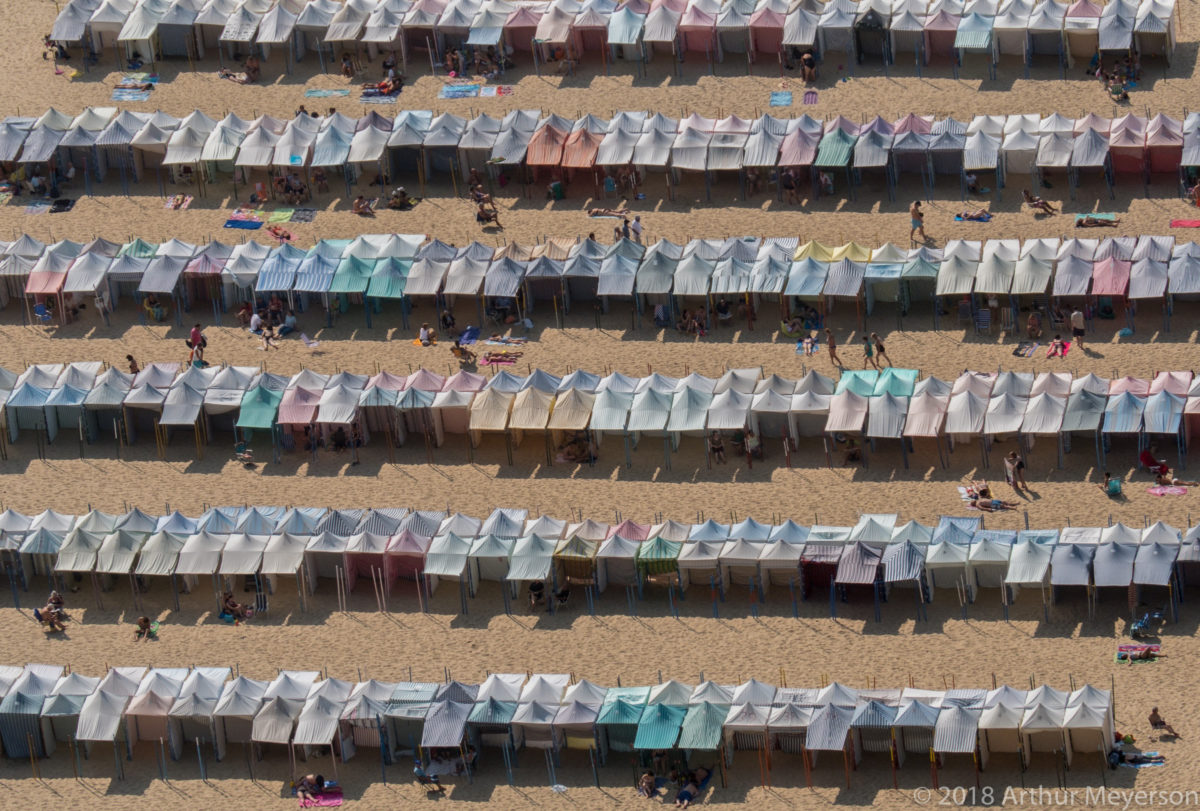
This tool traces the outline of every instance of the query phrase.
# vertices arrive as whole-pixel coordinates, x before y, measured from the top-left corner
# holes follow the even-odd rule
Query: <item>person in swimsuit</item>
[[[1155,480],[1157,485],[1161,486],[1196,487],[1200,487],[1200,482],[1180,479],[1174,477],[1169,474],[1163,474],[1161,473],[1156,475]]]
[[[837,354],[837,345],[833,334],[830,328],[825,329],[827,347],[831,362],[840,369],[843,365]]]
[[[863,336],[864,363],[863,368],[866,369],[869,365],[878,371],[879,367],[874,357],[874,349],[869,336]]]
[[[911,229],[910,232],[910,241],[915,239],[915,235],[919,233],[922,241],[929,242],[923,226],[924,214],[921,210],[921,202],[918,200],[912,203],[909,208]]]
[[[1164,731],[1177,738],[1181,737],[1176,732],[1171,725],[1167,724],[1159,713],[1157,706],[1153,707],[1148,719],[1152,729]]]
[[[712,456],[715,461],[722,464],[726,462],[725,452],[723,440],[719,431],[714,431],[710,434],[709,441],[709,449]]]
[[[894,366],[890,359],[886,353],[885,347],[880,336],[876,332],[872,332],[870,336],[871,340],[874,345],[874,350],[877,363],[886,360],[889,366]]]

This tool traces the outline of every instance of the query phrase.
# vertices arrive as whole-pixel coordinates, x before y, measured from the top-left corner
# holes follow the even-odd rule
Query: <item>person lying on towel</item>
[[[974,221],[985,222],[989,220],[991,215],[986,208],[980,208],[973,210],[965,210],[959,213],[959,218],[966,221]]]

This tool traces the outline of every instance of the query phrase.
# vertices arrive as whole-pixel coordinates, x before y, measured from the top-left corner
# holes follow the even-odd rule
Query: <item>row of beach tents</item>
[[[625,238],[609,245],[589,238],[550,238],[531,246],[511,242],[499,247],[475,242],[460,248],[422,235],[364,234],[352,239],[323,239],[307,250],[290,242],[272,247],[257,242],[192,244],[176,238],[158,245],[139,238],[123,243],[97,238],[87,243],[64,240],[48,245],[29,235],[0,244],[0,305],[23,299],[29,317],[52,299],[61,319],[72,301],[94,296],[105,318],[124,297],[140,303],[148,295],[176,301],[175,318],[207,296],[218,322],[225,307],[277,292],[303,313],[311,303],[348,309],[352,297],[363,302],[367,325],[385,301],[397,301],[405,327],[413,305],[445,309],[465,300],[479,318],[502,307],[517,317],[527,317],[542,300],[568,313],[573,301],[600,301],[603,307],[631,298],[638,314],[653,311],[658,326],[672,326],[680,309],[701,307],[714,320],[717,300],[746,301],[761,311],[764,300],[777,302],[783,319],[796,305],[813,306],[823,314],[842,302],[869,316],[879,303],[898,303],[902,309],[940,297],[971,303],[967,320],[979,314],[985,301],[1006,296],[1003,317],[1010,329],[1025,308],[1049,310],[1050,297],[1073,303],[1130,301],[1130,315],[1138,302],[1161,301],[1167,330],[1172,301],[1200,296],[1200,247],[1165,236],[964,240],[951,239],[941,248],[902,249],[891,243],[872,249],[854,242],[835,247],[794,237],[695,239],[681,245],[662,239],[648,246]]]
[[[328,749],[334,770],[361,749],[377,749],[384,764],[396,762],[403,751],[414,752],[430,773],[451,774],[456,759],[464,762],[469,776],[502,748],[506,770],[518,750],[590,750],[591,757],[604,763],[610,753],[682,752],[718,755],[723,774],[737,751],[802,755],[808,780],[814,766],[849,771],[858,764],[890,761],[893,770],[911,754],[917,763],[957,758],[979,770],[995,755],[1017,756],[1020,769],[1050,755],[1069,766],[1076,756],[1106,756],[1112,748],[1114,726],[1112,692],[1087,685],[1066,692],[1053,687],[931,690],[912,687],[859,690],[833,681],[822,688],[779,687],[754,679],[739,684],[663,682],[652,686],[604,686],[561,673],[491,673],[483,682],[343,681],[315,671],[281,671],[272,679],[257,680],[223,667],[112,667],[100,678],[51,665],[0,666],[0,727],[5,755],[17,759],[48,756],[60,747],[112,748],[119,776],[123,751],[131,760],[138,741],[162,741],[175,760],[195,746],[202,767],[207,753],[221,760],[233,744],[282,749],[305,761]]]
[[[651,52],[703,54],[710,63],[727,57],[776,60],[788,49],[842,52],[855,61],[874,55],[889,61],[911,51],[919,61],[979,53],[995,64],[1001,54],[1020,56],[1028,65],[1035,55],[1052,56],[1061,64],[1098,53],[1126,55],[1133,50],[1170,59],[1177,40],[1175,0],[1077,0],[1069,4],[1055,0],[710,0],[630,0],[556,0],[547,3],[494,0],[311,0],[72,0],[61,9],[50,35],[53,40],[101,51],[114,48],[146,57],[202,57],[208,49],[282,51],[291,62],[312,51],[336,65],[336,51],[398,52],[405,62],[417,48],[439,54],[456,47],[493,47],[546,59],[557,48],[574,58],[597,52],[605,59],[647,60]]]
[[[86,166],[89,181],[117,172],[125,184],[150,172],[204,169],[211,182],[223,177],[259,182],[268,175],[324,168],[343,169],[347,177],[383,168],[392,177],[430,178],[449,171],[466,179],[470,168],[495,175],[520,169],[553,178],[581,174],[594,181],[599,173],[630,165],[677,180],[682,172],[702,173],[709,179],[788,167],[848,175],[849,184],[861,183],[863,172],[881,172],[891,188],[904,175],[919,176],[930,195],[937,176],[951,176],[962,183],[967,174],[996,173],[1000,185],[1007,175],[1067,172],[1075,182],[1080,172],[1096,173],[1112,184],[1119,175],[1148,181],[1154,172],[1181,176],[1200,165],[1200,113],[1189,113],[1181,120],[1162,113],[1149,117],[1129,113],[1114,119],[1091,113],[1073,119],[1060,114],[978,115],[969,122],[912,113],[896,120],[853,121],[843,116],[824,121],[810,117],[708,118],[695,113],[681,119],[643,111],[622,111],[607,119],[589,114],[575,120],[537,110],[514,110],[499,118],[483,113],[472,119],[428,110],[404,110],[391,118],[372,111],[357,119],[338,113],[321,118],[301,114],[291,121],[264,115],[248,120],[231,113],[218,122],[198,110],[184,117],[92,106],[75,116],[52,108],[38,117],[9,116],[0,123],[0,162]]]
[[[812,370],[799,380],[764,374],[761,368],[731,369],[716,379],[693,373],[681,379],[657,373],[639,379],[615,372],[603,377],[579,369],[561,377],[537,368],[524,376],[504,368],[489,378],[463,369],[448,377],[424,368],[405,376],[381,371],[372,376],[341,372],[330,376],[305,369],[289,377],[250,367],[185,367],[176,362],[151,362],[134,376],[96,362],[32,365],[19,374],[0,369],[0,393],[9,442],[17,443],[25,432],[51,443],[62,430],[92,442],[114,429],[123,442],[133,442],[138,430],[152,430],[164,446],[170,429],[187,429],[195,433],[198,453],[214,431],[231,431],[245,440],[260,430],[279,448],[316,451],[318,443],[345,445],[352,434],[364,445],[377,435],[391,448],[413,435],[433,446],[442,446],[448,434],[467,434],[473,449],[487,436],[502,436],[507,447],[530,436],[542,436],[550,462],[554,449],[583,435],[595,454],[608,436],[624,444],[626,460],[644,437],[662,438],[667,458],[685,436],[702,439],[713,431],[738,434],[748,429],[788,455],[804,437],[820,437],[829,464],[833,445],[849,436],[874,443],[896,439],[903,454],[913,451],[913,440],[933,441],[938,450],[978,439],[985,450],[992,442],[1016,437],[1028,455],[1038,439],[1056,445],[1059,464],[1073,434],[1094,441],[1099,465],[1117,440],[1133,441],[1122,450],[1134,456],[1155,440],[1175,445],[1183,468],[1192,425],[1200,418],[1200,380],[1189,371],[1158,373],[1153,379],[1074,377],[1068,372],[965,372],[952,382],[924,376],[913,369],[851,370],[836,381]]]
[[[1006,607],[1023,587],[1039,594],[1044,605],[1077,592],[1092,610],[1105,588],[1122,597],[1129,593],[1177,609],[1183,584],[1195,578],[1200,560],[1200,526],[1182,531],[1160,521],[1142,528],[1120,525],[1015,531],[985,529],[981,518],[942,516],[935,526],[900,521],[896,514],[863,514],[854,526],[802,525],[790,519],[774,524],[755,520],[640,523],[626,518],[615,524],[581,516],[569,521],[514,508],[496,508],[486,519],[433,510],[219,507],[193,518],[177,512],[155,517],[136,509],[120,516],[95,510],[79,517],[48,510],[32,517],[10,509],[0,515],[0,547],[15,588],[45,576],[52,585],[66,575],[90,576],[97,595],[126,579],[136,602],[157,580],[175,596],[210,579],[217,602],[229,583],[243,579],[255,585],[259,610],[269,610],[271,595],[294,583],[302,609],[322,581],[334,580],[341,601],[368,577],[382,609],[395,590],[414,591],[423,611],[442,581],[455,585],[464,614],[483,581],[498,582],[506,611],[522,588],[538,582],[553,593],[578,587],[592,610],[599,594],[610,588],[624,589],[629,602],[644,598],[646,589],[665,587],[675,598],[693,584],[724,598],[736,587],[764,600],[771,587],[786,589],[793,600],[827,596],[835,613],[835,597],[881,601],[905,591],[915,599],[918,617],[937,593],[953,589],[963,606],[976,600],[980,589],[1000,589]]]

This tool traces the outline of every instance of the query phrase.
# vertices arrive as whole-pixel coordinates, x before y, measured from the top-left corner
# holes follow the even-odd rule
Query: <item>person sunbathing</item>
[[[1091,215],[1087,215],[1077,219],[1075,224],[1077,228],[1104,227],[1110,227],[1115,228],[1119,226],[1120,222],[1119,218],[1110,219],[1095,217]]]
[[[326,785],[322,774],[307,774],[296,783],[296,795],[299,801],[315,801],[317,798],[317,794],[323,790]]]
[[[1153,755],[1141,752],[1128,753],[1120,752],[1120,757],[1123,762],[1134,765],[1155,764],[1161,764],[1165,763],[1165,756],[1157,754]]]
[[[588,216],[593,217],[626,217],[632,212],[627,208],[620,208],[616,209],[610,208],[590,208],[588,211]]]
[[[1052,205],[1038,196],[1032,195],[1028,189],[1024,189],[1022,193],[1025,204],[1034,209],[1049,214],[1057,214],[1058,212]]]
[[[1125,652],[1123,656],[1119,656],[1119,658],[1125,658],[1131,665],[1137,661],[1155,661],[1162,656],[1156,648],[1148,646],[1137,650]]]
[[[1172,726],[1167,723],[1159,713],[1157,706],[1153,706],[1148,719],[1152,729],[1164,731],[1175,737],[1180,737],[1173,728]]]
[[[991,216],[987,209],[982,207],[974,210],[965,210],[959,213],[959,217],[963,220],[970,221],[987,221]]]
[[[695,800],[700,791],[698,784],[694,779],[689,779],[685,784],[678,792],[675,801],[675,807],[685,809]]]
[[[1047,352],[1047,357],[1056,357],[1064,358],[1066,351],[1066,345],[1059,334],[1056,334],[1051,342]]]
[[[1180,479],[1168,474],[1158,473],[1155,478],[1156,484],[1160,486],[1193,487],[1200,487],[1200,482]]]
[[[1019,507],[1019,504],[998,499],[980,496],[971,502],[971,505],[982,511],[993,512],[1013,510]]]

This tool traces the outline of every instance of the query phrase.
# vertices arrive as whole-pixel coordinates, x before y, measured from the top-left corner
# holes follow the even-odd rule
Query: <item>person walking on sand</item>
[[[1076,349],[1083,351],[1083,339],[1086,329],[1084,314],[1077,304],[1070,315],[1070,321]]]
[[[863,368],[866,369],[869,365],[878,371],[879,367],[874,357],[874,349],[869,336],[863,336],[863,345],[864,357]]]
[[[875,331],[869,335],[874,346],[874,351],[877,364],[882,363],[885,359],[889,366],[895,366],[887,355],[885,347],[880,336]]]
[[[911,230],[910,231],[910,241],[915,241],[915,235],[919,233],[922,241],[927,243],[929,240],[923,227],[924,214],[922,210],[920,201],[916,200],[911,204],[909,209]]]
[[[827,345],[830,358],[832,364],[840,369],[844,365],[837,354],[837,346],[835,338],[831,329],[826,327],[825,332]]]

